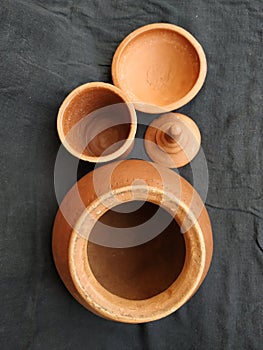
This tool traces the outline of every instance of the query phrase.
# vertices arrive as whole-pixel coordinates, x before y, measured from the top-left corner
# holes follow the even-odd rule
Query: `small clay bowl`
[[[79,86],[70,93],[63,102],[59,110],[57,120],[57,125],[58,133],[62,143],[68,151],[78,158],[86,161],[95,162],[105,162],[117,159],[127,154],[131,151],[136,133],[137,123],[136,113],[133,105],[128,99],[122,91],[113,85],[101,82],[93,82]]]
[[[61,204],[54,223],[52,244],[54,260],[59,274],[70,293],[86,308],[98,315],[111,320],[129,323],[139,323],[157,320],[174,312],[189,300],[197,290],[207,274],[212,256],[213,242],[210,220],[203,202],[192,186],[174,171],[156,164],[140,160],[127,160],[110,163],[98,168],[84,176],[68,193]],[[131,212],[116,210],[117,205],[132,206],[138,202],[145,203],[135,211]],[[160,222],[164,222],[164,226],[152,236]],[[152,219],[153,214],[157,220],[148,226]],[[115,230],[120,230],[120,236],[115,236]],[[142,236],[147,237],[146,241],[140,242]],[[117,245],[121,238],[125,244]],[[113,244],[108,244],[115,237]],[[171,219],[166,221],[168,215]],[[136,185],[135,180],[140,180]]]
[[[204,82],[207,70],[207,66],[205,54],[200,44],[189,32],[182,28],[175,25],[163,23],[157,23],[144,26],[136,30],[127,36],[121,43],[117,49],[112,61],[112,76],[114,84],[124,91],[135,105],[136,109],[148,113],[168,112],[181,107],[194,98],[201,88]]]

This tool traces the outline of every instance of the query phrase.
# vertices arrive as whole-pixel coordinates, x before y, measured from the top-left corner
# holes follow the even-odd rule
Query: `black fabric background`
[[[238,1],[230,0],[211,1],[157,0],[62,1],[2,0],[0,7],[0,56],[0,74],[1,196],[1,256],[1,314],[0,319],[1,349],[249,349],[261,349],[263,342],[262,316],[263,272],[263,247],[262,112],[262,32],[263,8],[261,0]],[[206,202],[213,226],[214,242],[214,257],[209,274],[197,294],[177,312],[162,320],[142,325],[128,325],[107,321],[88,312],[71,297],[60,280],[54,267],[51,251],[51,230],[57,207],[53,183],[53,167],[60,144],[56,131],[56,115],[63,98],[76,86],[89,81],[111,81],[110,70],[111,60],[116,47],[127,34],[138,27],[153,22],[170,22],[188,29],[203,45],[208,61],[208,73],[205,85],[196,98],[181,110],[196,121],[202,133],[202,145],[207,159],[210,179],[209,190]],[[91,166],[81,162],[79,176],[90,170]],[[188,179],[190,172],[187,167],[181,171]]]

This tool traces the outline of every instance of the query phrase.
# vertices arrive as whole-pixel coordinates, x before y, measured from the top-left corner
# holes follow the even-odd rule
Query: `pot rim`
[[[123,91],[117,87],[111,84],[102,82],[90,82],[79,86],[74,89],[69,93],[60,106],[59,111],[57,117],[57,129],[59,137],[62,143],[67,150],[76,157],[83,160],[95,163],[99,163],[106,162],[117,159],[130,150],[133,144],[137,128],[137,117],[136,112],[133,105]],[[107,155],[101,156],[91,156],[85,155],[75,150],[73,146],[67,141],[67,137],[64,133],[63,126],[64,113],[68,106],[75,97],[81,92],[89,89],[93,87],[106,89],[110,91],[119,96],[127,107],[129,111],[130,122],[130,130],[127,138],[121,147],[117,150]]]
[[[184,37],[194,48],[198,56],[200,65],[199,72],[196,82],[188,93],[180,99],[164,106],[153,105],[145,103],[141,101],[133,101],[136,109],[142,112],[153,114],[158,113],[165,113],[170,111],[175,110],[183,106],[189,102],[195,97],[202,87],[204,83],[206,77],[207,71],[207,63],[205,54],[203,49],[201,45],[195,37],[189,32],[183,28],[179,26],[169,23],[153,23],[141,27],[135,30],[125,37],[118,47],[113,57],[112,64],[112,77],[114,85],[123,90],[120,82],[118,73],[119,71],[119,65],[120,59],[126,48],[130,43],[140,35],[146,32],[155,30],[164,29],[172,31],[177,33]],[[132,101],[133,99],[129,96]],[[127,91],[125,92],[129,95]]]
[[[200,284],[205,267],[206,251],[205,243],[201,228],[192,211],[176,196],[173,193],[164,191],[148,185],[135,185],[117,188],[108,192],[98,198],[88,206],[82,213],[72,231],[70,240],[68,253],[69,269],[72,280],[75,287],[83,299],[95,312],[107,318],[121,322],[132,323],[140,323],[152,321],[165,317],[180,308],[194,293]],[[179,223],[182,216],[186,216],[193,224],[190,230],[184,233],[184,237],[186,248],[186,254],[183,268],[176,280],[164,291],[150,298],[141,300],[132,300],[123,298],[113,294],[103,287],[97,280],[93,273],[89,264],[87,249],[88,245],[88,237],[96,221],[108,210],[118,204],[123,195],[133,195],[133,198],[124,201],[129,201],[145,199],[145,191],[147,191],[147,201],[160,205],[173,216],[175,220]],[[87,238],[79,235],[81,225],[89,228]],[[105,199],[109,200],[110,206],[105,207],[102,203]],[[171,203],[176,203],[176,208],[172,208]],[[97,210],[104,208],[104,210]]]

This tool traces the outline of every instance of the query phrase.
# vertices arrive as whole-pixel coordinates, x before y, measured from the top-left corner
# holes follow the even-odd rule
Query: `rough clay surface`
[[[263,227],[262,132],[263,128],[262,107],[263,76],[262,71],[262,0],[225,1],[139,0],[104,1],[2,0],[0,8],[1,27],[0,92],[1,117],[0,122],[1,148],[1,218],[0,255],[1,265],[0,302],[1,306],[0,337],[2,350],[23,349],[57,349],[148,349],[152,350],[197,349],[261,349],[263,341],[262,321],[263,257]],[[205,85],[196,98],[180,112],[192,116],[202,132],[202,144],[208,163],[210,185],[206,201],[213,227],[214,241],[213,261],[208,276],[195,296],[178,311],[165,319],[145,325],[125,325],[107,321],[88,312],[70,296],[57,274],[51,256],[51,232],[57,204],[53,188],[53,168],[57,151],[60,145],[56,130],[56,115],[61,102],[74,87],[89,81],[110,81],[110,64],[116,47],[127,34],[140,26],[157,21],[171,22],[185,28],[195,35],[205,50],[208,62],[208,73]],[[79,176],[90,170],[86,163],[80,162]],[[188,166],[179,172],[191,181],[191,172]],[[152,116],[140,117],[143,122],[150,122]],[[142,137],[145,130],[141,128],[138,133]],[[64,193],[73,185],[69,183]]]

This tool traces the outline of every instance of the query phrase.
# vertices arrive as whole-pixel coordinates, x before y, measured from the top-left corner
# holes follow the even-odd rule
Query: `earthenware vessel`
[[[126,160],[107,164],[85,175],[66,195],[57,213],[53,229],[53,256],[59,274],[68,290],[83,306],[96,314],[108,319],[128,323],[139,323],[157,320],[170,314],[182,306],[198,289],[208,271],[212,255],[212,233],[209,217],[204,205],[198,194],[190,184],[176,173],[169,169],[156,164],[141,160]],[[126,207],[135,208],[134,212],[129,212]],[[165,224],[156,230],[157,223]]]
[[[199,42],[186,30],[176,25],[164,23],[156,23],[141,27],[128,35],[121,43],[114,54],[112,65],[112,76],[114,84],[125,92],[138,110],[149,113],[168,112],[176,109],[184,105],[194,98],[203,85],[206,76],[207,66],[205,54]]]
[[[195,157],[199,150],[201,142],[201,137],[200,132],[195,122],[187,116],[179,113],[168,113],[161,116],[153,121],[147,129],[145,134],[145,138],[144,142],[146,151],[150,158],[154,161],[170,168],[176,168],[181,167],[191,162],[191,160]]]
[[[137,124],[136,114],[133,106],[129,101],[124,92],[113,85],[101,82],[93,82],[79,86],[69,94],[63,102],[59,110],[57,120],[57,125],[58,133],[62,143],[69,152],[80,159],[92,162],[104,162],[113,160],[128,154],[133,145]]]

